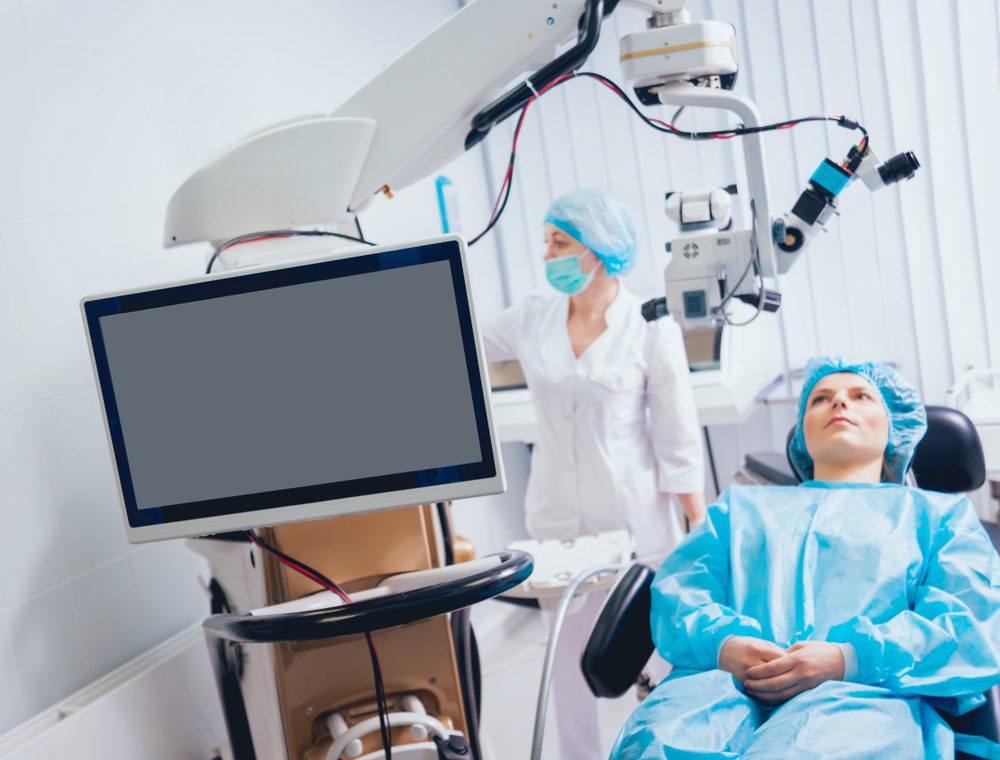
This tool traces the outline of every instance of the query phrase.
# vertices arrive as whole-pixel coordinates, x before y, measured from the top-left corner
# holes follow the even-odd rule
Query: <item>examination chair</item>
[[[654,649],[650,629],[650,588],[656,570],[637,563],[631,566],[615,585],[595,623],[581,659],[581,666],[585,679],[596,697],[621,697],[635,682]],[[957,410],[945,407],[927,406],[928,430],[915,452],[908,479],[921,488],[950,493],[968,492],[981,487],[986,476],[984,455],[978,434],[969,418]],[[942,715],[956,733],[978,736],[1000,743],[1000,684],[988,691],[986,703],[962,716]],[[799,481],[786,456],[771,452],[747,455],[746,468],[754,475],[773,484],[796,485]],[[995,547],[1000,553],[1000,525],[984,521],[984,525]],[[972,756],[958,751],[956,760],[972,760]]]

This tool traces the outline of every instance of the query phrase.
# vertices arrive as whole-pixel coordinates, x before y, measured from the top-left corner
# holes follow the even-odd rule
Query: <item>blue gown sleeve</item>
[[[663,658],[679,669],[711,670],[718,667],[718,652],[725,639],[734,635],[761,636],[761,624],[752,618],[739,614],[730,607],[730,551],[729,490],[707,509],[706,520],[668,557],[655,576],[652,587],[651,627],[656,648]]]
[[[1000,559],[981,525],[971,502],[963,496],[947,506],[937,525],[924,525],[926,540],[921,542],[925,561],[911,608],[881,623],[860,615],[831,629],[826,640],[854,645],[859,670],[854,681],[882,686],[897,693],[944,698],[958,698],[951,709],[958,713],[975,706],[978,696],[1000,681]]]

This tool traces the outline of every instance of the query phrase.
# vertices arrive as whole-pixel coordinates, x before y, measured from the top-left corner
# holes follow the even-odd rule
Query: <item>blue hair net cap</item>
[[[820,357],[809,360],[805,368],[805,382],[800,399],[798,420],[789,449],[791,464],[802,481],[813,478],[813,461],[807,450],[803,430],[803,421],[809,396],[816,384],[825,376],[836,373],[849,372],[865,378],[879,393],[889,418],[889,435],[884,457],[887,477],[893,482],[902,483],[911,463],[917,445],[927,429],[925,408],[915,389],[892,368],[885,364],[868,362],[854,363],[835,357]]]
[[[634,220],[628,211],[619,201],[603,190],[587,188],[574,191],[557,198],[549,208],[544,221],[554,225],[590,249],[604,265],[608,275],[622,276],[632,268],[635,259],[638,236]]]

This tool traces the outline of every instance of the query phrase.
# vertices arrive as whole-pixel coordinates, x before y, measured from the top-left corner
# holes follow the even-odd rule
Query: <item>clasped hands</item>
[[[786,650],[775,644],[759,638],[744,636],[733,636],[724,642],[719,657],[719,667],[732,674],[744,687],[747,694],[767,704],[780,704],[795,696],[828,680],[843,680],[845,669],[843,653],[837,645],[820,641],[805,641],[794,644]]]

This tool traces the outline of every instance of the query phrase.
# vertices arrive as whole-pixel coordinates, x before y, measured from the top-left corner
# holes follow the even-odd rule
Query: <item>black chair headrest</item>
[[[986,468],[984,454],[979,436],[971,420],[963,413],[953,408],[940,406],[926,406],[928,431],[918,444],[909,470],[920,488],[949,493],[959,493],[977,490],[986,480]],[[795,428],[793,427],[786,440],[786,457],[791,468],[789,450]]]
[[[911,470],[918,486],[925,489],[951,493],[973,491],[982,486],[986,479],[986,469],[984,453],[978,433],[970,419],[960,411],[948,407],[927,406],[928,432],[917,446],[911,466]]]
[[[581,659],[581,670],[594,696],[609,698],[621,696],[636,680],[654,649],[650,628],[651,584],[655,574],[653,569],[635,562],[618,580],[610,592],[595,622]]]

